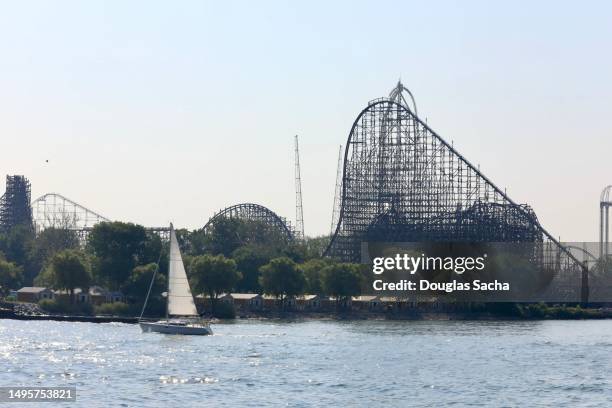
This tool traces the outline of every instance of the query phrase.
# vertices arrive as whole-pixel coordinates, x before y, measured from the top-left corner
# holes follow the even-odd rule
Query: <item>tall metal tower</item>
[[[295,136],[295,178],[296,200],[296,239],[305,239],[304,230],[303,207],[302,200],[301,179],[300,168],[298,135]]]
[[[610,255],[609,242],[609,210],[612,205],[612,185],[608,185],[602,192],[600,198],[600,259],[606,259]]]
[[[330,235],[334,234],[337,223],[338,223],[340,207],[340,197],[342,190],[342,145],[340,145],[339,148],[336,179],[335,188],[332,216]]]

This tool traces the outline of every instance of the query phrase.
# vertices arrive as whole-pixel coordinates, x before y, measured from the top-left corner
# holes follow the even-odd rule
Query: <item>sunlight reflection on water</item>
[[[215,336],[194,337],[142,334],[137,325],[0,320],[0,386],[77,386],[77,406],[99,407],[114,406],[190,407],[207,405],[304,406],[354,405],[359,406],[446,406],[450,405],[565,406],[587,405],[607,408],[612,397],[612,321],[478,322],[306,321],[302,322],[250,321],[214,325]]]

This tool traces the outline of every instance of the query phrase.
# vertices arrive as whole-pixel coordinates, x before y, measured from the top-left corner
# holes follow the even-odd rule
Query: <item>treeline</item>
[[[48,228],[36,236],[30,228],[19,226],[0,236],[0,290],[6,295],[8,290],[33,285],[65,290],[73,294],[75,289],[98,285],[110,290],[121,291],[132,304],[142,304],[155,270],[159,267],[153,287],[149,310],[153,313],[163,312],[165,303],[161,295],[166,289],[168,247],[159,236],[139,225],[119,222],[98,223],[87,236],[86,242],[81,242],[76,232],[66,229]],[[339,299],[359,294],[363,281],[363,275],[359,265],[335,263],[320,256],[328,243],[328,237],[308,238],[302,242],[289,242],[279,233],[258,222],[235,219],[220,219],[211,230],[177,230],[177,236],[194,293],[204,293],[213,301],[223,292],[265,293],[278,297],[281,303],[287,297],[305,293],[329,295]]]

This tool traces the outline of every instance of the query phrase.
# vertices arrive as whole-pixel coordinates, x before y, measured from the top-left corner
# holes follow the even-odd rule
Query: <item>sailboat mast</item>
[[[168,262],[168,273],[167,282],[166,303],[166,319],[170,318],[169,317],[169,313],[170,291],[170,269],[171,257],[170,252],[172,251],[169,251]],[[169,234],[170,239],[169,241],[171,246],[173,227],[172,223],[170,223],[170,236]]]

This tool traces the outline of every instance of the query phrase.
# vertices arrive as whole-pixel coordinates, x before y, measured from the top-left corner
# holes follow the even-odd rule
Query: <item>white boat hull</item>
[[[157,322],[140,322],[139,324],[143,333],[153,332],[166,334],[195,335],[212,335],[213,333],[210,326],[202,324],[177,324],[172,322],[162,321]]]

